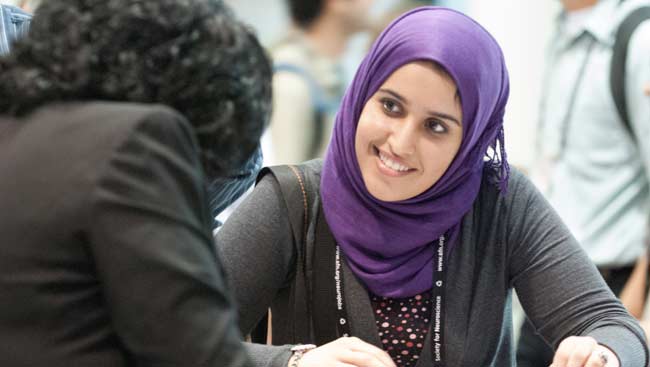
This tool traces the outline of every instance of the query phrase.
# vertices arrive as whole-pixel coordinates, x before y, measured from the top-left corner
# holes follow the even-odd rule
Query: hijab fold
[[[432,288],[434,247],[440,235],[446,234],[449,247],[458,241],[462,217],[470,210],[480,188],[484,166],[490,170],[492,179],[500,188],[502,193],[506,192],[509,170],[504,149],[503,118],[509,91],[508,75],[500,47],[491,35],[475,21],[459,12],[442,7],[421,7],[406,13],[391,23],[379,37],[361,64],[344,97],[337,116],[332,139],[325,158],[321,181],[321,193],[325,218],[352,271],[374,295],[396,298],[409,297]],[[355,138],[357,123],[364,105],[394,71],[407,63],[428,60],[441,65],[455,81],[461,101],[463,116],[463,136],[458,153],[443,176],[429,189],[413,198],[396,202],[381,201],[372,196],[365,187],[355,152]]]

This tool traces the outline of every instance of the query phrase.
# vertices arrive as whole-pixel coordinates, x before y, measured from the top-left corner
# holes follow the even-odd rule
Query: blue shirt
[[[31,20],[31,15],[14,6],[4,5],[0,5],[0,55],[9,53],[11,44],[17,39],[26,35],[28,31]]]
[[[643,251],[646,223],[650,215],[650,98],[643,93],[644,85],[650,81],[650,20],[641,24],[630,39],[626,69],[626,93],[631,126],[637,139],[631,137],[620,118],[616,109],[609,84],[610,64],[616,31],[621,20],[636,7],[649,4],[647,0],[629,0],[620,5],[617,0],[602,0],[586,12],[565,14],[560,18],[557,35],[550,44],[548,69],[544,81],[538,148],[542,164],[538,166],[537,176],[548,199],[595,264],[604,267],[632,264]]]

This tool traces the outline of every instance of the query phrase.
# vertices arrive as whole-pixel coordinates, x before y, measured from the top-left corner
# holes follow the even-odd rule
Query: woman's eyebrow
[[[396,92],[392,90],[386,88],[382,88],[378,90],[380,91],[391,95],[395,98],[401,102],[408,105],[409,104],[407,100],[402,96]]]
[[[427,111],[427,114],[431,116],[452,121],[459,126],[461,126],[461,122],[454,117],[448,114],[440,112],[434,111]],[[408,106],[409,105],[409,101],[398,93],[390,89],[385,88],[381,88],[379,91],[390,95],[394,97],[394,98]]]

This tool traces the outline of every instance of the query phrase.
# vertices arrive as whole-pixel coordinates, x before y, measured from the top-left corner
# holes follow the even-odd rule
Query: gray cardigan
[[[522,174],[513,169],[507,195],[503,196],[485,179],[473,208],[463,219],[461,240],[452,250],[448,266],[445,330],[446,366],[514,366],[511,308],[511,291],[514,287],[526,312],[540,333],[554,346],[570,335],[589,335],[616,352],[624,367],[646,367],[648,357],[644,334],[635,320],[626,311],[609,290],[594,266],[553,210],[535,188]],[[287,212],[278,183],[272,175],[266,175],[247,199],[225,224],[217,235],[217,242],[239,309],[239,326],[244,334],[248,334],[272,304],[282,304],[295,273],[296,252]],[[344,295],[349,314],[352,334],[381,348],[367,291],[344,263]],[[257,366],[285,367],[290,356],[289,346],[272,346],[249,344],[249,349]],[[308,185],[317,194],[321,166],[320,160],[303,165]],[[288,311],[273,314],[274,334],[288,330],[293,321]],[[430,337],[429,332],[417,367],[430,365]],[[316,194],[310,204],[310,218],[314,218],[320,206],[320,196]],[[314,220],[310,220],[307,239],[309,245],[313,244]]]

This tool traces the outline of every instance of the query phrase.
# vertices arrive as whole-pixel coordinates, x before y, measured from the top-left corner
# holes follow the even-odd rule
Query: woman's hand
[[[298,367],[315,367],[326,366],[349,367],[396,367],[388,354],[382,350],[355,337],[341,337],[341,338],[314,349],[304,354],[298,363]],[[289,366],[291,365],[292,359],[290,359]]]
[[[598,344],[594,338],[590,337],[584,337],[572,336],[563,340],[560,344],[555,354],[551,367],[620,367],[620,362],[614,353],[610,349]]]

